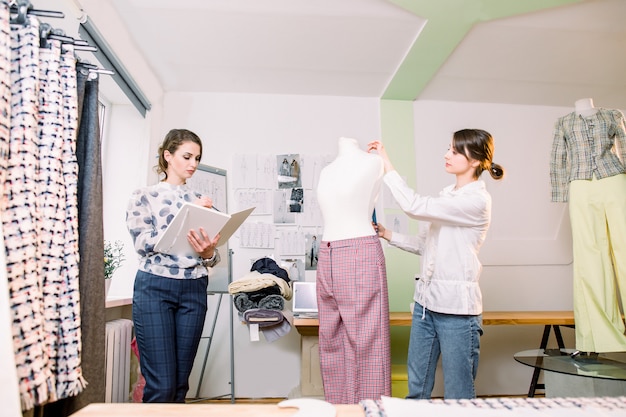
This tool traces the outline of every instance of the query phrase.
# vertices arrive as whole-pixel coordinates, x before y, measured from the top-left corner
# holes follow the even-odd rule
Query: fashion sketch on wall
[[[291,189],[281,189],[274,192],[274,210],[273,215],[274,219],[274,223],[281,224],[291,224],[295,223],[295,214],[290,209]]]

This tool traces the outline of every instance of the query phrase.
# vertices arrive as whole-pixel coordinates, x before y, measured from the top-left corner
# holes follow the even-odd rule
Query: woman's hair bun
[[[498,164],[492,162],[490,166],[490,173],[493,179],[499,179],[503,177],[504,173],[504,169]]]

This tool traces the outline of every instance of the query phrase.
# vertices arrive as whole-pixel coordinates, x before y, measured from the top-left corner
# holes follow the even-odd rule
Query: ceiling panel
[[[424,20],[384,0],[355,0],[331,1],[277,0],[261,2],[257,0],[213,0],[182,2],[175,0],[144,1],[112,0],[135,42],[148,58],[167,91],[195,91],[362,96],[380,96],[424,24]]]
[[[626,0],[599,0],[478,24],[471,30],[418,97],[424,99],[537,105],[571,106],[577,98],[593,97],[597,105],[607,107],[626,108],[626,53],[626,26],[623,22],[626,17]]]

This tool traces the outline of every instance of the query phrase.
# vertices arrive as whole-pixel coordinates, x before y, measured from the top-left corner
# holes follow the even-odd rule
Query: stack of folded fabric
[[[291,323],[283,312],[285,300],[291,300],[292,292],[288,272],[279,266],[273,259],[265,257],[254,262],[249,273],[228,285],[228,291],[233,297],[234,304],[239,313],[240,319],[246,323],[252,329],[261,331],[270,343],[288,333],[291,329]]]

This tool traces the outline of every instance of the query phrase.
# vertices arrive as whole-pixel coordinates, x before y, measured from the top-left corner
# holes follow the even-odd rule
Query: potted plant
[[[105,288],[105,295],[107,294],[109,289],[114,272],[120,267],[125,259],[123,251],[124,243],[118,240],[113,243],[105,240],[104,245],[104,266]]]

